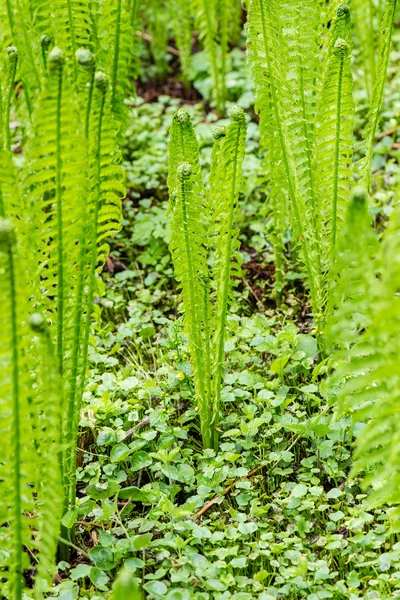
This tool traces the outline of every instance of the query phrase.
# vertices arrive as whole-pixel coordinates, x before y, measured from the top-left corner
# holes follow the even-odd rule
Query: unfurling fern
[[[56,340],[59,369],[63,377],[63,415],[62,430],[66,445],[63,463],[66,501],[71,507],[75,501],[75,459],[80,405],[85,382],[90,325],[95,289],[95,275],[107,249],[105,239],[119,228],[121,196],[124,192],[123,172],[120,166],[116,140],[117,128],[106,100],[108,93],[108,77],[102,72],[94,76],[94,93],[84,120],[80,119],[72,85],[66,73],[63,56],[57,47],[49,53],[49,75],[37,108],[33,113],[32,136],[26,147],[26,164],[23,185],[26,205],[30,220],[25,233],[32,241],[38,263],[31,265],[29,275],[32,288],[32,303],[52,322],[51,331]]]
[[[29,314],[31,310],[28,299],[29,292],[23,276],[21,258],[15,239],[14,229],[10,221],[0,218],[0,243],[1,271],[0,284],[0,426],[2,443],[5,450],[0,463],[0,546],[3,557],[0,573],[3,594],[11,600],[22,600],[24,587],[23,572],[27,567],[25,549],[35,554],[37,574],[35,598],[42,599],[42,583],[51,581],[61,517],[62,491],[59,455],[61,450],[60,433],[61,401],[58,370],[44,318],[37,314]]]
[[[233,278],[239,276],[240,260],[236,210],[241,184],[241,167],[243,162],[245,149],[246,124],[244,112],[238,107],[234,107],[230,113],[232,121],[219,141],[212,166],[214,172],[210,173],[210,195],[212,204],[211,223],[213,250],[213,260],[212,279],[215,290],[215,300],[213,307],[211,326],[212,350],[212,371],[214,412],[214,448],[218,449],[218,422],[221,411],[221,388],[223,376],[225,330]]]
[[[204,189],[200,167],[198,145],[189,115],[181,110],[174,116],[169,146],[169,174],[170,208],[172,212],[171,233],[171,249],[176,276],[182,289],[186,331],[188,335],[193,364],[195,389],[198,400],[202,439],[205,447],[218,447],[218,424],[221,412],[220,399],[223,368],[225,329],[232,279],[238,272],[236,209],[241,181],[241,167],[244,156],[244,143],[246,130],[245,117],[242,110],[236,107],[231,112],[232,122],[226,130],[218,130],[215,139],[208,191]],[[207,267],[209,257],[212,261],[212,268]]]
[[[364,138],[366,146],[365,156],[362,160],[360,166],[363,183],[369,191],[371,183],[371,171],[373,155],[373,150],[376,132],[379,123],[380,113],[382,105],[391,45],[391,41],[397,4],[397,0],[387,0],[382,22],[380,37],[381,40],[379,60],[377,68],[376,80],[372,95],[370,110],[367,119],[367,124],[364,133]]]
[[[348,43],[342,38],[338,38],[330,50],[320,97],[316,135],[315,169],[316,177],[316,189],[318,190],[317,217],[316,225],[319,237],[322,267],[324,271],[325,277],[329,279],[329,272],[335,259],[337,239],[349,197],[352,168],[354,114],[352,78]]]

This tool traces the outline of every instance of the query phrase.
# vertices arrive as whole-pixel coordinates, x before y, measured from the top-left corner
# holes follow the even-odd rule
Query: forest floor
[[[173,114],[180,105],[187,105],[196,125],[204,168],[209,165],[213,130],[217,117],[207,103],[210,84],[205,53],[197,53],[193,62],[194,89],[189,90],[174,76],[138,83],[138,97],[130,102],[130,117],[123,148],[129,191],[124,207],[123,229],[113,240],[100,287],[92,333],[91,372],[84,398],[79,446],[76,546],[69,563],[61,563],[54,595],[62,600],[106,598],[116,573],[124,564],[134,571],[149,599],[186,600],[360,599],[400,598],[400,540],[389,532],[386,510],[369,508],[358,480],[349,479],[353,438],[351,415],[336,412],[334,392],[325,386],[326,362],[318,357],[317,340],[304,287],[304,275],[292,261],[290,239],[286,239],[286,273],[283,303],[277,308],[273,297],[274,267],[270,235],[272,226],[252,91],[242,50],[231,52],[228,80],[229,96],[247,111],[249,121],[243,185],[240,201],[240,231],[243,277],[237,284],[227,326],[225,379],[223,390],[224,418],[220,425],[220,452],[202,449],[186,340],[182,327],[181,304],[168,247],[169,238],[166,177],[168,132]],[[397,127],[400,111],[400,53],[394,50],[381,130],[375,149],[373,218],[381,229],[394,207],[399,177],[399,140]],[[365,120],[366,98],[358,91],[357,133]]]

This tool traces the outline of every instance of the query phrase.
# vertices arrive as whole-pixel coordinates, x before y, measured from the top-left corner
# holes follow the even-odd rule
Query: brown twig
[[[146,41],[150,42],[152,41],[152,37],[148,34],[140,31],[135,31],[135,35],[145,40]],[[179,51],[175,48],[172,47],[168,45],[166,49],[171,54],[179,57]]]
[[[79,520],[74,523],[79,524],[85,526],[92,527],[103,528],[104,526],[100,524],[94,522],[90,522],[81,520]]]
[[[225,490],[221,497],[227,496],[231,491],[232,489],[236,487],[239,482],[244,479],[248,479],[253,476],[262,469],[266,465],[259,465],[258,467],[249,472],[247,476],[239,478],[225,488]],[[219,494],[205,504],[194,516],[197,518],[201,517],[204,513],[216,503],[219,496]]]
[[[393,135],[397,131],[400,129],[400,124],[399,126],[387,130],[376,135],[375,138],[376,140],[380,140],[387,136]]]
[[[142,421],[137,424],[126,432],[124,439],[125,440],[131,436],[136,430],[148,424],[149,424],[150,420],[149,417],[145,417]]]

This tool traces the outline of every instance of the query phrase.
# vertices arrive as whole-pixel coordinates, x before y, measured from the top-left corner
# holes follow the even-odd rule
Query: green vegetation
[[[0,4],[2,53],[0,67],[0,426],[3,452],[0,461],[0,600],[253,600],[390,599],[400,597],[399,399],[400,280],[399,127],[399,8],[396,0],[248,0],[243,8],[239,1],[123,0],[8,0]]]

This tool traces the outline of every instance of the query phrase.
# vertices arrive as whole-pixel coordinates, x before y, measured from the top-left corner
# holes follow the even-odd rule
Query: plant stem
[[[19,351],[17,318],[16,297],[16,290],[14,264],[12,249],[10,246],[8,253],[10,280],[11,327],[12,370],[13,424],[12,434],[13,446],[14,470],[14,498],[13,503],[15,542],[14,552],[15,552],[13,569],[15,573],[15,581],[14,596],[15,600],[22,600],[23,589],[22,588],[22,556],[23,552],[22,541],[22,517],[21,494],[21,434],[20,411],[19,362]]]
[[[58,292],[57,299],[57,350],[60,373],[63,374],[63,331],[64,309],[64,274],[63,263],[64,259],[63,252],[63,217],[62,194],[62,167],[61,144],[61,108],[62,90],[63,70],[61,65],[57,72],[58,81],[56,115],[56,196],[57,218],[57,236],[58,240],[57,251],[57,271],[58,283],[57,288]]]

